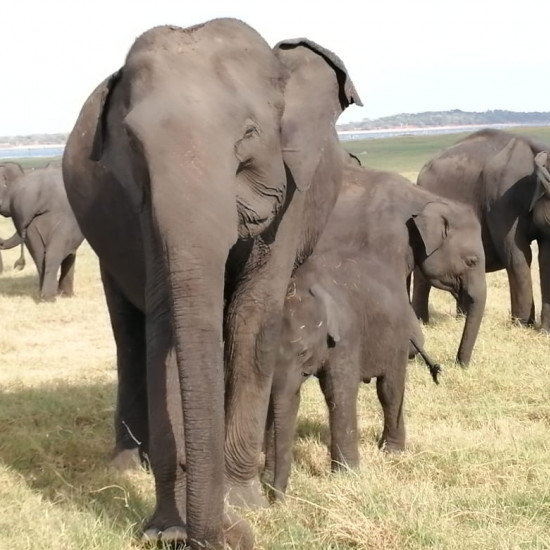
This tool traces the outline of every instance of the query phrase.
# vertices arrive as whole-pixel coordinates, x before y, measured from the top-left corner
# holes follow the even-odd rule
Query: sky
[[[307,37],[333,51],[343,60],[365,107],[350,106],[340,118],[339,123],[404,113],[456,109],[475,111],[502,109],[518,111],[550,111],[550,0],[414,0],[281,0],[275,1],[255,0],[5,0],[0,21],[0,135],[70,132],[84,101],[97,84],[123,64],[126,53],[137,36],[149,28],[163,23],[186,27],[218,17],[236,17],[250,24],[272,45],[286,38]]]

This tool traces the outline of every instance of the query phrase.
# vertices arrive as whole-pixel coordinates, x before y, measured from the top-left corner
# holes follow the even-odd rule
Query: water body
[[[64,145],[53,147],[17,147],[4,149],[0,148],[0,159],[34,158],[39,157],[57,157],[62,155],[64,150]]]

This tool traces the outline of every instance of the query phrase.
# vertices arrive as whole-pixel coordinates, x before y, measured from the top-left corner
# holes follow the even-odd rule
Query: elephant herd
[[[416,185],[394,173],[366,168],[342,150],[334,124],[347,106],[362,102],[340,57],[306,38],[281,41],[272,49],[254,29],[236,19],[216,19],[187,29],[166,25],[150,29],[135,40],[121,69],[101,82],[85,102],[65,147],[61,174],[48,168],[53,184],[40,200],[62,201],[53,183],[62,181],[77,224],[60,244],[53,245],[57,225],[40,224],[43,207],[21,221],[12,213],[19,237],[0,242],[4,247],[25,240],[39,270],[44,299],[56,294],[47,276],[61,265],[60,291],[71,288],[75,249],[85,237],[97,255],[117,350],[118,381],[113,462],[123,469],[146,460],[155,479],[156,508],[142,530],[145,542],[186,542],[193,548],[253,548],[253,536],[247,524],[223,505],[260,506],[266,502],[261,482],[267,487],[267,497],[281,499],[287,487],[301,383],[312,375],[318,378],[329,409],[332,469],[358,465],[357,396],[359,385],[374,378],[385,422],[379,445],[386,452],[401,451],[406,443],[403,404],[408,356],[419,350],[436,382],[441,368],[426,357],[418,316],[427,322],[430,286],[451,292],[466,320],[456,359],[465,366],[471,358],[486,302],[485,272],[505,268],[509,275],[513,317],[529,325],[535,321],[530,274],[530,242],[538,241],[542,288],[542,328],[550,331],[550,148],[525,137],[494,130],[479,131],[439,154],[422,169]],[[29,174],[3,186],[11,196]],[[49,236],[58,264],[49,259]],[[266,455],[262,472],[257,469],[262,450]],[[41,237],[41,250],[32,239],[34,233]],[[412,306],[408,295],[413,277]]]

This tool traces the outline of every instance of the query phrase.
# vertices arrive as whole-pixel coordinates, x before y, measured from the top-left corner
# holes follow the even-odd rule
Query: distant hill
[[[361,121],[338,125],[337,129],[341,131],[360,130],[392,129],[397,128],[414,128],[448,126],[479,125],[512,124],[531,126],[550,124],[550,112],[519,112],[503,110],[492,110],[481,112],[469,112],[456,109],[448,111],[430,111],[413,114],[405,113],[374,119],[365,119]]]
[[[337,125],[337,130],[343,131],[397,129],[451,126],[463,126],[474,125],[481,126],[490,125],[507,124],[527,126],[550,125],[550,112],[519,112],[504,110],[492,110],[481,112],[470,112],[457,109],[446,111],[430,111],[419,113],[405,113],[374,119],[369,119]],[[0,148],[15,147],[24,147],[40,145],[64,145],[68,137],[68,132],[67,133],[38,134],[0,137]]]

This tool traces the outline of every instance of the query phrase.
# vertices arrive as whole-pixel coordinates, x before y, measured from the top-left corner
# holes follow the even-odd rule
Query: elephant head
[[[16,179],[24,174],[23,168],[18,163],[12,162],[9,162],[0,164],[0,214],[6,217],[10,217],[10,200],[9,189],[11,185]]]
[[[266,352],[278,331],[286,286],[301,248],[312,247],[335,201],[340,181],[340,152],[334,123],[344,107],[359,100],[340,59],[308,40],[282,42],[273,49],[252,29],[238,20],[219,19],[187,29],[165,26],[149,30],[135,41],[121,70],[105,81],[85,104],[67,145],[63,163],[66,187],[77,186],[81,141],[90,127],[87,117],[96,112],[90,160],[124,189],[142,231],[145,262],[145,304],[147,351],[147,382],[156,381],[150,398],[160,404],[151,411],[149,452],[157,489],[157,509],[150,523],[155,534],[176,518],[182,520],[173,480],[182,473],[176,454],[183,446],[170,422],[169,403],[182,403],[185,438],[187,529],[193,547],[221,545],[224,485],[242,479],[246,490],[256,472],[273,365]],[[179,385],[166,384],[167,365],[174,357]],[[224,365],[227,390],[224,394]]]
[[[481,235],[481,226],[473,211],[469,206],[458,203],[452,203],[443,200],[429,202],[416,214],[410,219],[420,240],[414,245],[415,253],[415,264],[420,272],[434,287],[451,292],[461,304],[467,316],[457,356],[458,363],[467,364],[471,356],[483,315],[486,297],[485,257]]]

